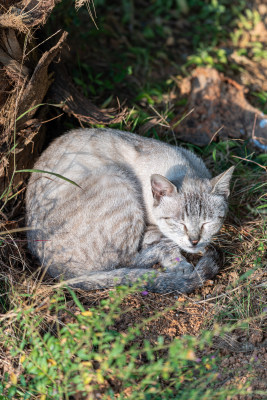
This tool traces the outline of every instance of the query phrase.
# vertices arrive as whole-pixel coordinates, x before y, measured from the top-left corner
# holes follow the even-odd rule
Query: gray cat
[[[233,167],[222,174],[212,179],[202,160],[186,149],[172,146],[155,140],[141,137],[132,133],[109,129],[79,129],[70,132],[55,140],[41,156],[34,168],[59,174],[77,183],[79,187],[50,174],[34,173],[30,179],[26,195],[27,225],[32,228],[28,234],[29,248],[53,277],[71,279],[72,286],[90,290],[100,289],[123,284],[129,284],[143,279],[143,286],[151,291],[166,293],[172,291],[188,293],[202,285],[205,280],[214,277],[219,269],[219,256],[215,249],[206,249],[212,238],[220,229],[227,211],[227,200]],[[181,250],[190,253],[204,253],[195,269],[181,254]],[[157,263],[161,264],[163,270],[152,268]]]

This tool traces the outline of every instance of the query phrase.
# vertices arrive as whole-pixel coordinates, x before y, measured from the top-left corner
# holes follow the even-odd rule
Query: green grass
[[[187,99],[179,96],[178,82],[180,78],[188,75],[196,66],[207,66],[215,68],[234,79],[238,79],[243,66],[233,62],[230,56],[234,53],[245,55],[251,61],[258,62],[266,57],[264,43],[249,34],[261,19],[258,10],[247,8],[247,2],[243,0],[158,0],[145,4],[141,1],[116,1],[111,4],[105,0],[95,0],[97,29],[91,20],[85,7],[82,7],[77,14],[71,0],[62,0],[50,17],[50,22],[47,26],[48,33],[53,33],[59,26],[69,31],[69,47],[75,49],[68,67],[75,83],[80,89],[82,93],[100,107],[117,107],[119,102],[138,112],[139,123],[128,124],[126,128],[132,130],[133,124],[136,130],[156,114],[149,107],[154,106],[160,114],[166,114],[168,123],[183,110]],[[266,112],[266,93],[253,91],[248,95],[251,102]],[[156,137],[156,130],[152,129],[151,137]],[[69,121],[65,121],[66,130],[70,126]],[[166,45],[170,38],[174,45]],[[170,97],[174,93],[176,97]],[[166,103],[168,108],[166,113]]]
[[[53,27],[61,26],[68,30],[77,50],[76,55],[77,59],[72,64],[72,75],[75,82],[81,89],[86,96],[101,98],[102,104],[114,91],[118,93],[127,86],[128,98],[132,105],[140,105],[142,98],[147,98],[148,102],[154,104],[154,96],[159,100],[166,88],[165,82],[158,78],[154,77],[156,69],[165,62],[172,70],[174,74],[187,74],[195,66],[211,66],[223,71],[230,66],[229,57],[232,47],[238,47],[239,40],[243,33],[253,28],[260,18],[258,12],[247,9],[245,0],[230,1],[232,0],[160,0],[149,2],[144,6],[143,2],[114,1],[111,6],[108,1],[94,0],[97,16],[97,29],[90,19],[85,8],[80,9],[77,15],[74,10],[72,0],[63,0],[56,8],[51,17],[47,28],[49,33],[53,33]],[[252,47],[253,51],[252,57],[265,57],[263,43],[248,43],[247,51]],[[109,45],[105,46],[111,40],[117,43],[116,54],[109,50]],[[186,54],[177,44],[181,40],[187,41]],[[90,63],[87,58],[88,43],[95,43],[97,46],[88,46],[94,51],[90,53]],[[167,39],[172,37],[176,46],[166,46]],[[139,85],[127,77],[132,76],[137,78]],[[180,28],[176,28],[176,22],[182,24]],[[103,60],[102,66],[98,64],[97,60]]]
[[[235,271],[236,276],[233,281],[229,280],[227,271],[224,291],[220,296],[214,295],[214,317],[203,321],[203,328],[198,335],[186,335],[172,339],[162,336],[152,339],[147,338],[147,327],[159,318],[170,318],[169,310],[179,310],[180,305],[174,301],[172,306],[164,310],[155,308],[150,316],[134,321],[124,329],[120,329],[120,320],[131,310],[122,306],[125,299],[140,294],[138,287],[129,288],[122,287],[104,294],[104,299],[100,292],[94,295],[95,300],[88,303],[86,296],[77,294],[72,290],[39,282],[36,289],[36,278],[28,273],[24,275],[14,272],[1,277],[1,294],[0,343],[10,370],[3,377],[0,387],[0,400],[17,399],[65,400],[78,393],[92,400],[97,392],[103,399],[187,399],[222,399],[246,392],[251,380],[241,385],[233,383],[230,388],[218,382],[221,368],[222,357],[218,351],[212,351],[213,341],[237,331],[243,331],[248,339],[256,324],[260,329],[264,315],[264,289],[261,278],[265,264],[264,252],[266,237],[260,206],[264,204],[265,183],[260,181],[264,176],[264,170],[258,165],[234,158],[237,153],[251,160],[263,161],[262,156],[253,155],[245,144],[229,141],[211,145],[204,148],[188,145],[200,154],[208,163],[210,168],[217,174],[232,164],[237,164],[233,182],[237,196],[232,198],[228,222],[238,228],[237,217],[241,225],[237,232],[218,238],[225,249],[228,270]],[[243,227],[250,235],[248,241],[242,232]],[[143,313],[151,306],[144,304]],[[8,245],[3,236],[2,247]],[[199,299],[196,295],[192,300],[192,304]]]
[[[72,290],[51,290],[49,298],[41,303],[45,313],[40,311],[39,302],[42,297],[35,294],[25,295],[23,299],[16,298],[18,303],[3,317],[0,329],[0,338],[2,345],[2,350],[8,353],[17,372],[6,374],[0,385],[1,399],[51,399],[58,400],[69,399],[75,394],[79,393],[89,399],[97,392],[104,399],[121,399],[134,399],[178,399],[182,400],[195,399],[224,399],[228,396],[246,392],[246,387],[239,388],[235,387],[229,388],[218,387],[217,382],[219,357],[209,354],[200,359],[196,354],[211,345],[214,336],[219,334],[218,328],[212,331],[203,331],[198,338],[189,335],[166,342],[163,336],[159,336],[154,344],[145,339],[143,329],[149,321],[144,319],[141,323],[132,326],[120,333],[114,326],[122,314],[120,307],[124,298],[135,292],[136,288],[131,289],[122,287],[110,293],[109,297],[101,301],[98,307],[92,307],[87,311]],[[76,310],[73,314],[66,306],[66,296],[68,291],[76,306]],[[56,315],[68,313],[71,321],[64,325]],[[165,313],[161,311],[149,319],[154,320]],[[224,327],[221,333],[230,331]],[[5,330],[11,323],[12,329]]]
[[[259,154],[252,149],[249,142],[229,140],[201,148],[191,144],[182,144],[201,156],[215,176],[232,165],[236,166],[233,181],[229,212],[225,227],[217,239],[226,256],[226,269],[219,275],[209,293],[211,297],[206,297],[204,290],[185,298],[184,308],[177,302],[163,311],[161,305],[168,300],[168,296],[156,297],[152,304],[141,298],[138,288],[119,288],[108,293],[95,293],[93,300],[87,295],[41,281],[32,259],[26,254],[23,235],[0,235],[0,248],[3,271],[0,276],[0,328],[1,356],[4,367],[1,371],[0,400],[15,399],[63,400],[70,399],[78,392],[86,399],[127,399],[159,400],[163,399],[206,400],[231,398],[238,393],[254,394],[260,390],[247,391],[249,380],[241,384],[237,381],[228,386],[220,379],[222,358],[226,357],[212,346],[216,338],[242,332],[248,339],[255,328],[263,330],[265,310],[264,276],[266,239],[266,211],[267,207],[265,174],[266,154]],[[177,76],[185,76],[196,66],[210,65],[221,71],[239,72],[239,66],[229,63],[229,54],[234,50],[254,60],[266,59],[266,52],[261,43],[250,42],[243,48],[239,47],[242,36],[253,28],[260,18],[256,11],[247,10],[247,1],[213,0],[156,0],[139,9],[138,2],[95,0],[99,30],[95,29],[85,9],[75,13],[72,0],[58,3],[58,11],[52,14],[48,30],[59,25],[69,30],[71,47],[75,48],[75,56],[69,66],[76,84],[84,94],[102,107],[116,106],[116,96],[122,101],[126,98],[129,111],[124,121],[111,127],[133,131],[141,130],[152,117],[156,120],[154,126],[146,130],[144,135],[175,144],[170,122],[188,100],[170,95],[176,91]],[[171,317],[170,310],[175,310],[192,319],[192,333],[171,339],[166,334],[148,338],[151,327],[161,317],[166,325]],[[195,313],[187,310],[185,304],[193,306],[200,304],[210,312],[202,319],[200,331],[194,330]],[[9,216],[22,198],[13,195],[8,187],[2,197],[5,201],[4,212]],[[141,320],[123,305],[127,298],[138,299],[142,311]],[[166,46],[166,40],[172,36],[187,41],[186,47]],[[266,112],[266,91],[251,93]],[[129,314],[132,322],[122,328],[119,321]],[[73,120],[66,119],[62,122],[68,129],[77,126]],[[117,45],[116,53],[109,49],[109,40]],[[174,29],[176,23],[188,23],[185,28]],[[158,74],[163,64],[166,70]],[[88,42],[92,53],[88,55]],[[220,293],[215,292],[222,285]]]

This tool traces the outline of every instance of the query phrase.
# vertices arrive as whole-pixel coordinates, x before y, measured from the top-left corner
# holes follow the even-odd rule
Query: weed
[[[2,325],[0,329],[0,338],[4,348],[8,351],[14,362],[19,362],[18,372],[6,375],[0,387],[0,391],[3,399],[28,399],[37,398],[58,400],[71,398],[74,394],[87,395],[90,400],[96,392],[103,399],[115,398],[124,399],[126,395],[130,399],[160,399],[163,394],[165,399],[223,399],[227,396],[245,392],[245,387],[241,390],[236,388],[227,389],[217,388],[217,357],[207,355],[201,360],[196,356],[197,352],[211,344],[215,332],[204,331],[198,339],[191,336],[175,339],[170,343],[165,342],[164,338],[159,336],[154,344],[145,339],[140,342],[144,328],[149,321],[144,320],[138,325],[129,327],[126,331],[119,333],[114,326],[122,313],[120,307],[124,298],[137,290],[121,287],[111,293],[108,298],[101,301],[99,307],[92,307],[86,310],[72,290],[68,290],[76,306],[75,314],[71,313],[71,322],[64,326],[56,317],[54,323],[46,333],[42,333],[44,318],[34,300],[34,294],[25,298],[25,302],[16,306],[2,318]],[[46,314],[52,317],[66,311],[65,294],[61,288],[52,292],[45,302]],[[12,331],[6,331],[6,325],[12,323]],[[156,319],[159,315],[155,315],[152,319]]]
[[[261,91],[259,92],[251,92],[252,96],[255,96],[258,100],[258,104],[259,106],[266,115],[267,111],[267,92],[265,91]]]
[[[202,155],[217,174],[229,166],[229,162],[237,164],[234,180],[235,189],[230,212],[228,229],[218,236],[219,243],[227,248],[226,255],[232,270],[236,271],[231,282],[227,278],[223,294],[214,297],[215,302],[213,318],[208,321],[209,327],[201,331],[197,336],[187,335],[169,340],[163,336],[148,340],[146,328],[173,310],[179,311],[179,305],[174,303],[170,308],[165,310],[154,308],[148,319],[144,317],[122,329],[119,321],[131,310],[123,308],[122,303],[130,296],[136,296],[137,287],[130,288],[120,287],[110,292],[108,297],[103,299],[100,293],[96,294],[99,305],[86,306],[72,289],[41,285],[41,290],[32,289],[21,292],[6,278],[1,280],[2,293],[1,297],[0,339],[9,367],[9,372],[4,375],[0,388],[1,399],[32,399],[36,398],[62,400],[78,394],[93,399],[96,394],[103,398],[156,399],[185,399],[191,398],[204,399],[220,399],[246,392],[249,381],[238,388],[234,385],[230,388],[217,383],[221,360],[219,354],[214,357],[210,351],[214,340],[220,335],[224,337],[237,329],[249,337],[255,322],[260,326],[264,305],[264,296],[261,288],[265,259],[264,251],[266,239],[260,211],[266,184],[260,180],[265,171],[258,165],[246,162],[246,158],[251,161],[264,162],[262,155],[251,154],[247,145],[235,141],[217,142],[203,148],[185,145]],[[132,126],[138,120],[136,111],[132,110],[125,123]],[[240,217],[248,223],[238,227]],[[150,306],[143,303],[143,313]],[[241,160],[232,157],[240,153]],[[26,287],[35,287],[32,281]],[[254,219],[256,214],[259,222]]]
[[[215,175],[236,164],[229,214],[225,225],[216,240],[225,253],[226,266],[215,282],[209,283],[192,296],[185,296],[174,301],[172,293],[165,296],[141,293],[135,288],[119,288],[108,293],[99,292],[92,294],[80,293],[41,281],[31,259],[27,268],[23,235],[11,237],[1,233],[0,327],[1,353],[1,368],[0,399],[56,399],[66,399],[81,395],[89,399],[100,398],[105,399],[220,399],[231,398],[238,393],[249,395],[248,380],[241,385],[240,370],[233,371],[237,376],[239,387],[232,382],[230,386],[223,385],[230,375],[221,380],[219,374],[223,374],[222,363],[225,353],[235,355],[225,344],[222,353],[212,346],[216,337],[238,331],[241,339],[249,340],[255,326],[261,331],[264,321],[265,298],[264,279],[266,236],[266,190],[265,173],[266,155],[253,153],[248,142],[229,140],[201,148],[190,144],[183,145],[201,155]],[[126,1],[109,3],[105,0],[95,0],[98,30],[82,24],[83,10],[76,14],[72,1],[63,1],[57,5],[63,27],[68,29],[74,39],[75,63],[71,65],[74,80],[86,96],[93,97],[104,107],[114,104],[118,92],[122,100],[127,99],[130,110],[124,121],[111,127],[133,131],[143,128],[152,118],[156,120],[144,135],[176,144],[170,123],[175,113],[173,106],[183,105],[188,100],[175,97],[169,102],[169,97],[175,90],[175,76],[182,72],[186,74],[195,65],[209,65],[222,70],[229,68],[236,72],[239,67],[228,63],[229,54],[235,49],[240,53],[257,60],[267,57],[261,42],[249,42],[243,49],[238,47],[244,34],[258,23],[259,15],[252,10],[248,12],[246,1],[214,0],[156,0],[143,7],[141,2]],[[2,196],[6,204],[16,199],[7,187]],[[266,92],[254,93],[265,112]],[[109,47],[110,40],[116,43],[117,52]],[[170,327],[168,332],[158,333],[165,325]],[[51,23],[58,21],[55,13],[51,18]],[[68,120],[65,127],[74,128],[73,124]],[[172,44],[168,47],[165,42],[169,37]],[[167,311],[166,302],[173,302]],[[154,328],[157,334],[149,335]],[[9,250],[11,240],[14,249]],[[131,305],[126,310],[124,303]]]

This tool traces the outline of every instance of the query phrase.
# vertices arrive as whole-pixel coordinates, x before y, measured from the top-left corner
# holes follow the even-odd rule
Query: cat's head
[[[181,188],[177,189],[177,186],[161,175],[155,174],[151,175],[151,184],[154,201],[153,208],[154,217],[161,232],[180,246],[180,248],[189,253],[197,253],[203,250],[210,243],[212,236],[219,231],[221,227],[228,208],[228,203],[227,199],[230,193],[229,186],[234,167],[231,168],[214,178],[208,179],[184,178]]]

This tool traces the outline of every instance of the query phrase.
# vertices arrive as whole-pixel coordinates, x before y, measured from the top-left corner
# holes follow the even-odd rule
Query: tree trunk
[[[45,103],[45,97],[49,88],[51,87],[52,102],[61,103],[63,111],[73,115],[81,121],[93,123],[106,124],[123,119],[124,111],[114,116],[114,113],[105,113],[100,110],[81,94],[72,82],[65,69],[59,70],[62,66],[59,59],[60,52],[67,38],[67,32],[58,32],[53,39],[57,38],[56,43],[43,53],[35,39],[55,6],[61,0],[25,0],[19,1],[5,0],[0,12],[0,152],[0,197],[7,187],[16,188],[28,177],[25,173],[15,173],[16,170],[27,169],[31,168],[35,158],[39,155],[45,136],[45,127],[42,123],[48,108],[37,106]],[[52,63],[57,58],[57,72]]]

